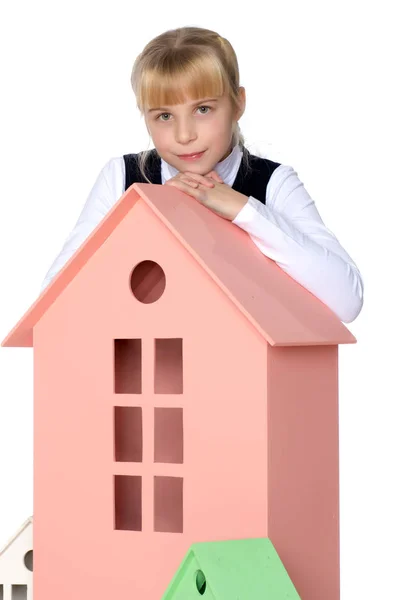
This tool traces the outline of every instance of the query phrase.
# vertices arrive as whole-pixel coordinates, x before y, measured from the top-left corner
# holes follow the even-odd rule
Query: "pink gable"
[[[263,255],[244,231],[217,215],[189,196],[179,190],[159,185],[134,183],[124,194],[75,253],[2,342],[2,346],[33,347],[33,327],[71,281],[129,212],[138,200],[146,203],[198,262],[268,342],[272,346],[327,345],[356,342],[355,337],[329,308],[281,269],[274,261]]]

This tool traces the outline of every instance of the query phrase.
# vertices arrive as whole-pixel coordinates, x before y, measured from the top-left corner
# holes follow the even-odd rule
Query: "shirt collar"
[[[226,184],[232,186],[238,171],[242,158],[243,153],[238,142],[234,147],[231,152],[224,160],[219,162],[214,166],[214,170],[218,173]],[[162,185],[171,178],[175,176],[179,171],[161,158],[161,167]],[[191,170],[189,166],[187,170]]]

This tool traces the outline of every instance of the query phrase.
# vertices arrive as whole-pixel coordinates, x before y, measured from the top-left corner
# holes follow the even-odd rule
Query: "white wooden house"
[[[33,595],[32,591],[33,583],[33,517],[29,517],[23,524],[16,533],[0,551],[0,600],[33,600]]]

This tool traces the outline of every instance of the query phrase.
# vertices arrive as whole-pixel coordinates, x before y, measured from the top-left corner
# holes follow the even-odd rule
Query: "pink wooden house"
[[[35,600],[109,600],[113,598],[160,600],[192,542],[269,536],[302,600],[339,600],[338,344],[357,341],[331,310],[259,251],[248,234],[174,187],[135,183],[129,188],[6,337],[1,346],[34,347],[34,560],[33,587]]]

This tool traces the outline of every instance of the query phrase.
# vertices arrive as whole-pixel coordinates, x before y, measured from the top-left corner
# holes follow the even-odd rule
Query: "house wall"
[[[338,420],[338,346],[268,347],[268,533],[302,600],[339,600],[339,443]]]
[[[40,600],[126,597],[159,600],[191,543],[198,541],[264,536],[267,531],[267,411],[266,342],[181,244],[141,200],[44,315],[34,330],[34,422],[35,592]],[[154,408],[183,408],[183,463],[154,463]],[[181,338],[183,350],[183,393],[154,393],[154,339]],[[155,531],[154,477],[183,478],[183,532]],[[142,408],[142,461],[116,462],[114,452],[114,406]],[[115,393],[114,386],[114,339],[142,339],[141,393]],[[142,499],[141,531],[115,529],[114,482],[115,475],[140,476]],[[129,285],[132,268],[143,259],[159,262],[166,275],[166,291],[156,303],[142,305],[133,295]],[[217,244],[199,222],[198,233],[209,237],[209,244]],[[161,488],[162,500],[168,508],[168,488]],[[136,490],[124,511],[135,502]]]
[[[28,555],[24,561],[26,554],[31,552],[33,547],[32,532],[32,523],[28,523],[24,529],[18,534],[8,547],[6,547],[0,556],[0,576],[1,600],[32,600],[32,562]]]

